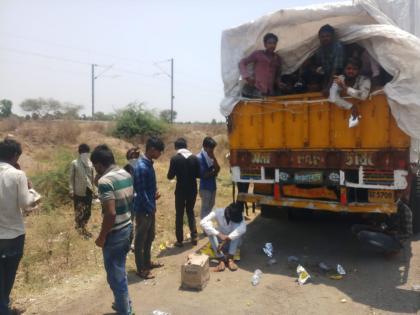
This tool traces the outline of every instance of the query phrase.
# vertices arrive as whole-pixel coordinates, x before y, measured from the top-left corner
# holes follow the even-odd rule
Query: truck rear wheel
[[[278,218],[280,217],[281,209],[275,206],[265,205],[262,204],[261,207],[261,216],[267,218]]]
[[[288,220],[293,221],[297,221],[308,220],[312,219],[313,215],[313,211],[309,209],[293,208],[288,208],[287,210]]]
[[[410,208],[412,212],[413,231],[414,235],[420,232],[420,176],[416,175],[413,180],[412,185],[410,197]]]

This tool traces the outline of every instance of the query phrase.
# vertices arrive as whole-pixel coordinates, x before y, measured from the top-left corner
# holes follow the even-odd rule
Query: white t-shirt
[[[27,178],[24,172],[15,168],[11,164],[0,162],[0,239],[13,239],[21,235],[25,234],[24,221],[23,223],[22,211],[35,201],[35,196],[29,192]]]

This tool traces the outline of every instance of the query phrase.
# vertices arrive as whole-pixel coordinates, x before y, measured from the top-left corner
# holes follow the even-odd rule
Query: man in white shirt
[[[0,314],[9,315],[20,313],[16,309],[12,310],[10,307],[10,294],[12,289],[19,264],[23,254],[25,235],[25,231],[22,212],[35,203],[35,195],[31,193],[28,188],[28,181],[24,172],[15,167],[22,152],[20,144],[11,138],[0,142]]]
[[[246,224],[243,218],[243,206],[239,203],[233,203],[224,209],[220,208],[215,209],[209,214],[201,220],[200,225],[208,236],[212,247],[217,256],[221,260],[215,271],[224,271],[226,264],[231,271],[235,271],[239,268],[235,263],[233,258],[241,242],[242,237],[246,231]],[[214,226],[213,220],[217,221],[217,227]],[[227,248],[227,255],[223,252]]]
[[[89,146],[86,144],[80,144],[78,149],[79,155],[78,159],[72,161],[70,168],[70,178],[69,182],[70,186],[70,195],[73,199],[74,203],[75,219],[75,226],[77,231],[86,238],[92,237],[91,233],[87,231],[86,227],[91,215],[91,208],[94,191],[94,168],[90,160],[89,154],[90,150]]]

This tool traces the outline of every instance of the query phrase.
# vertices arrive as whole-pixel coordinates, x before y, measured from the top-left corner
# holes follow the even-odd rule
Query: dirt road
[[[133,274],[129,274],[130,292],[136,315],[150,314],[157,309],[168,312],[173,315],[278,314],[420,314],[420,293],[413,290],[412,286],[420,283],[420,237],[415,238],[406,244],[405,250],[395,257],[385,258],[363,247],[351,234],[349,230],[350,224],[343,219],[290,222],[286,220],[271,220],[257,216],[249,225],[241,254],[240,271],[234,272],[212,273],[208,286],[201,292],[180,291],[180,266],[192,249],[189,245],[181,249],[169,249],[161,255],[160,260],[165,263],[165,267],[158,271],[156,280],[141,281]],[[112,297],[104,277],[93,289],[86,289],[80,298],[69,297],[51,307],[49,312],[40,312],[44,314],[113,314],[111,309]],[[295,271],[288,266],[287,259],[290,255],[298,256],[302,260],[312,276],[311,282],[302,286],[297,285]],[[331,265],[341,264],[348,273],[343,280],[333,280],[324,275],[316,266],[321,261]],[[261,249],[265,242],[273,242],[277,264],[268,267],[266,258]],[[257,268],[262,269],[263,273],[260,284],[254,288],[251,284],[252,273]],[[204,246],[205,238],[199,243]]]

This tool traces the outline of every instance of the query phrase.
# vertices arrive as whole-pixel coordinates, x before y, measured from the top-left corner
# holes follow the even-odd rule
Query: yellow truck
[[[364,214],[380,225],[384,222],[405,236],[420,231],[420,179],[419,175],[420,121],[420,94],[418,84],[420,70],[417,66],[420,53],[420,39],[393,25],[387,25],[385,12],[359,1],[355,3],[338,4],[281,10],[223,32],[222,37],[222,73],[225,95],[220,107],[222,112],[227,118],[232,180],[238,188],[237,200],[258,203],[264,216],[285,210],[294,218],[301,213],[322,211]],[[261,49],[262,36],[269,31],[279,36],[278,52],[282,60],[282,74],[294,73],[319,47],[318,28],[328,23],[336,27],[339,39],[345,44],[358,43],[394,78],[382,88],[372,94],[364,101],[348,98],[357,108],[362,118],[356,127],[349,128],[350,111],[345,110],[330,102],[318,92],[249,99],[241,97],[241,84],[238,62],[256,49]],[[385,1],[392,7],[394,2]]]
[[[409,172],[409,156],[410,138],[399,129],[390,111],[385,95],[380,93],[373,95],[366,101],[350,100],[357,106],[362,117],[358,126],[354,128],[348,128],[349,112],[329,102],[319,93],[308,93],[268,98],[263,100],[243,100],[236,105],[228,119],[228,130],[230,149],[230,160],[233,182],[238,183],[253,183],[254,188],[252,192],[240,191],[237,197],[239,201],[256,202],[261,204],[263,215],[275,208],[297,209],[322,210],[336,212],[367,213],[393,215],[398,213],[397,201],[401,199],[410,200],[410,179],[415,175]],[[413,217],[416,230],[419,223],[419,215],[417,211]],[[417,189],[416,182],[412,188]]]

